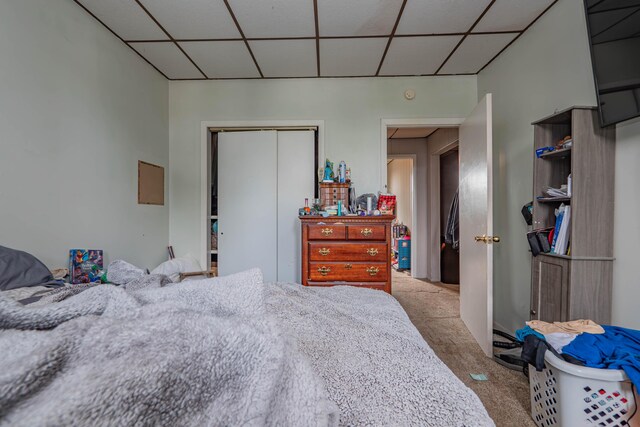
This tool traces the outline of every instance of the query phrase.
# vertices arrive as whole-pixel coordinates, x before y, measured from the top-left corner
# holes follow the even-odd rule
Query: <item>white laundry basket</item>
[[[538,373],[533,366],[529,366],[530,390],[532,417],[538,427],[559,426],[563,427],[598,426],[614,427],[639,425],[640,415],[636,415],[633,420],[629,421],[636,411],[637,406],[632,385],[623,370],[596,369],[576,365],[563,361],[548,351],[545,354],[546,368]]]

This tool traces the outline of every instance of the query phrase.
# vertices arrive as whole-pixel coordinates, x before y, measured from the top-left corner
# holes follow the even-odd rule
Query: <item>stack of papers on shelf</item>
[[[562,204],[556,212],[556,222],[552,247],[551,248],[551,252],[555,254],[564,255],[566,254],[569,243],[569,236],[571,216],[571,206]]]
[[[560,188],[547,187],[544,191],[545,195],[549,197],[568,197],[568,189],[567,185],[563,184]]]

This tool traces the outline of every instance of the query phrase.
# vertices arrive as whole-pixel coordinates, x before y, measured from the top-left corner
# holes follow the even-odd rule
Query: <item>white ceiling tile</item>
[[[144,57],[164,73],[169,79],[198,79],[204,77],[173,42],[151,42],[149,43],[131,43],[130,45]]]
[[[356,36],[389,35],[393,28],[403,0],[318,0],[318,10],[319,32],[320,36]]]
[[[179,42],[180,45],[204,72],[209,78],[239,78],[260,77],[257,69],[244,42],[242,41],[219,41],[215,42]]]
[[[312,0],[235,0],[228,1],[237,19],[242,30],[247,38],[278,37],[315,37],[315,20]]]
[[[509,31],[519,31],[523,30],[551,4],[555,0],[496,0],[496,1],[472,31],[476,32]]]
[[[432,36],[428,37],[395,37],[392,41],[379,75],[412,75],[431,74],[435,73],[438,68],[461,39],[463,36]]]
[[[78,1],[120,37],[125,40],[165,40],[169,38],[166,35],[153,21],[139,5],[132,0],[80,0]]]
[[[408,0],[395,34],[425,34],[466,32],[480,16],[490,2],[490,0]]]
[[[178,1],[172,0],[140,0],[146,8],[171,35],[175,39],[239,38],[240,35],[223,1],[219,0],[182,0]]]
[[[315,40],[261,40],[259,41],[250,41],[249,44],[254,55],[265,77],[308,77],[317,75],[316,55]]]
[[[324,39],[320,40],[320,63],[322,76],[356,76],[375,75],[389,38],[357,38],[355,39]]]
[[[494,34],[470,35],[466,38],[440,71],[439,74],[453,74],[476,73],[518,35],[513,33],[511,34]]]

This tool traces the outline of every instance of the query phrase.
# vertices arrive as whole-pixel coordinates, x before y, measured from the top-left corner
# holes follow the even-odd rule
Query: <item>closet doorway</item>
[[[255,267],[261,268],[265,282],[300,282],[300,225],[298,219],[298,208],[304,206],[304,198],[313,199],[316,195],[319,158],[324,154],[320,123],[281,122],[279,126],[272,124],[236,122],[232,123],[203,122],[203,188],[202,201],[203,245],[202,262],[216,268],[219,275],[227,275]]]
[[[459,227],[459,207],[458,198],[459,176],[459,150],[457,144],[455,147],[440,155],[440,195],[439,199],[440,215],[441,246],[440,257],[440,281],[447,284],[454,284],[459,285],[460,281]]]

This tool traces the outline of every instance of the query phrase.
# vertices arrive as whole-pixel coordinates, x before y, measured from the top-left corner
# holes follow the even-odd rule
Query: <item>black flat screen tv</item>
[[[640,0],[585,0],[585,5],[587,24],[596,89],[598,100],[601,126],[608,126],[640,115]]]

